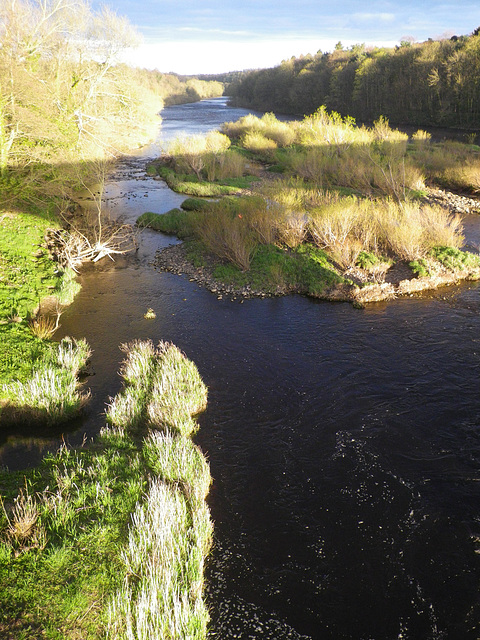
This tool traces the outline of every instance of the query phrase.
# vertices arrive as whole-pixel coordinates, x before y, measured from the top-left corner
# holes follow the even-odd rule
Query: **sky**
[[[182,74],[208,74],[247,69],[272,67],[291,57],[332,50],[339,40],[346,48],[358,43],[364,43],[368,46],[394,46],[407,37],[420,41],[455,35],[467,35],[480,26],[480,0],[437,2],[430,0],[184,0],[117,0],[109,4],[120,14],[127,17],[137,28],[144,40],[137,50],[128,52],[126,58],[129,63],[137,66]],[[104,3],[93,1],[91,5],[95,8]]]

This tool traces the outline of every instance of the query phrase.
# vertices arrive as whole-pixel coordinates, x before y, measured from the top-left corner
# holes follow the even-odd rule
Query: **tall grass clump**
[[[201,240],[208,250],[221,259],[233,263],[242,270],[248,270],[257,246],[257,241],[251,229],[244,219],[242,213],[235,213],[229,200],[214,203],[208,212],[200,212],[195,221],[195,235]]]
[[[91,354],[89,347],[84,340],[75,341],[69,338],[64,338],[58,346],[56,357],[47,358],[44,362],[40,364],[31,377],[25,381],[15,381],[7,385],[3,385],[2,394],[6,399],[1,407],[0,420],[4,422],[41,422],[52,425],[60,423],[71,419],[84,408],[90,397],[89,392],[82,392],[80,388],[79,375],[84,368]]]
[[[144,416],[144,426],[152,429],[143,440],[142,457],[153,478],[150,482],[146,499],[136,507],[129,530],[128,543],[122,553],[122,584],[111,598],[108,611],[107,637],[117,640],[164,638],[180,639],[189,638],[201,640],[205,639],[209,615],[202,597],[204,561],[211,545],[212,525],[205,501],[211,481],[209,466],[201,452],[188,437],[198,428],[192,417],[206,408],[207,390],[194,365],[173,344],[162,342],[154,349],[151,342],[135,342],[125,349],[129,354],[122,368],[127,390],[142,383],[148,389],[137,412]]]
[[[178,483],[190,501],[197,505],[205,499],[209,491],[211,480],[209,466],[200,449],[194,445],[188,437],[178,436],[167,431],[163,432],[153,431],[144,442],[144,456],[153,472],[164,481],[170,483]]]
[[[152,380],[152,389],[149,402],[146,410],[150,426],[160,429],[173,430],[185,436],[190,436],[199,427],[192,417],[203,411],[206,407],[208,391],[199,374],[196,365],[185,357],[175,346],[168,343],[160,343],[157,350],[157,365]]]
[[[194,135],[177,138],[168,145],[167,152],[171,159],[174,168],[177,173],[189,173],[193,172],[199,180],[201,179],[207,160],[211,161],[216,155],[225,153],[230,146],[230,139],[225,135],[217,131],[212,131],[204,135]]]
[[[110,403],[106,415],[108,423],[116,427],[132,428],[148,424],[159,429],[172,429],[184,435],[190,435],[199,427],[192,417],[205,410],[207,402],[207,389],[202,380],[194,363],[186,358],[173,344],[160,342],[156,349],[150,340],[131,342],[120,347],[127,355],[120,371],[124,379],[124,388]]]
[[[125,381],[123,391],[115,396],[111,401],[106,412],[107,423],[115,427],[136,428],[142,424],[145,416],[145,406],[152,381],[152,370],[154,365],[155,349],[151,340],[145,341],[135,341],[121,345],[121,350],[127,355],[122,365],[120,372]]]
[[[107,637],[117,640],[164,638],[201,640],[205,638],[209,615],[201,595],[203,586],[203,558],[209,543],[198,544],[193,528],[193,518],[184,495],[178,488],[164,484],[157,479],[152,482],[145,503],[138,505],[133,516],[127,547],[122,557],[124,565],[125,581],[110,603]],[[205,523],[195,522],[195,531],[211,536],[211,526],[207,511],[203,510]]]

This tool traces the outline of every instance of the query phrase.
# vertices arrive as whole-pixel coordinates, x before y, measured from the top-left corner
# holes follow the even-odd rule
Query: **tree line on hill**
[[[441,126],[465,128],[480,127],[480,37],[478,28],[471,36],[462,36],[416,43],[405,41],[395,48],[368,48],[359,43],[345,50],[339,42],[334,52],[303,56],[283,61],[278,67],[251,71],[236,78],[227,89],[235,105],[256,109],[303,115],[313,113],[322,105],[345,116],[350,115],[362,122],[372,122],[382,115],[397,124],[412,124],[416,126]]]

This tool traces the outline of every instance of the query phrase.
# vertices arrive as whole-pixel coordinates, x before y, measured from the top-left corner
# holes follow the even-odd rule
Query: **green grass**
[[[62,270],[58,264],[49,259],[46,251],[43,247],[45,230],[58,225],[47,212],[32,212],[2,211],[0,215],[0,383],[8,383],[15,379],[24,380],[31,376],[36,363],[40,359],[48,356],[53,346],[47,341],[36,338],[30,330],[29,321],[35,310],[46,296],[55,296],[61,305],[71,302],[80,286],[74,281],[75,275],[71,270]]]
[[[215,183],[203,181],[199,181],[195,175],[191,174],[179,174],[165,166],[160,166],[157,170],[159,176],[163,178],[169,187],[175,192],[192,196],[209,197],[213,197],[225,195],[233,195],[239,193],[242,187],[235,186],[236,180],[233,180],[233,186],[229,186],[221,182]]]
[[[419,277],[427,277],[439,271],[439,265],[453,272],[478,272],[480,269],[480,256],[459,249],[454,247],[443,247],[439,246],[431,249],[425,258],[412,261],[408,264],[413,272]]]
[[[133,444],[119,453],[114,445],[103,444],[100,438],[96,449],[73,452],[64,447],[58,454],[47,457],[40,468],[26,473],[28,493],[34,500],[38,518],[28,538],[20,539],[8,534],[8,520],[3,512],[1,526],[3,531],[2,560],[0,564],[0,630],[5,637],[45,637],[53,639],[102,637],[107,621],[105,610],[107,594],[121,585],[119,546],[126,535],[131,515],[145,487],[138,454],[133,453]],[[15,491],[8,487],[13,479],[3,472],[0,477],[0,484],[6,507],[16,499]],[[15,478],[22,483],[19,473]]]
[[[161,343],[156,347],[149,341],[136,341],[122,346],[126,356],[121,371],[125,387],[112,402],[112,407],[131,392],[138,405],[136,411],[117,413],[110,426],[103,429],[93,445],[75,451],[63,446],[58,453],[46,457],[39,468],[22,473],[0,472],[0,488],[4,508],[0,510],[0,632],[3,637],[28,638],[45,637],[54,640],[102,639],[106,637],[120,640],[161,638],[205,640],[209,615],[203,599],[203,574],[205,558],[211,546],[212,526],[205,498],[211,482],[208,464],[201,452],[186,436],[197,428],[192,416],[206,407],[206,389],[195,366],[173,344]],[[175,407],[186,423],[190,420],[193,426],[186,434],[174,433],[168,420],[154,423],[148,418],[148,408],[158,401],[164,406]],[[74,371],[82,364],[67,344],[59,358]]]
[[[425,259],[420,258],[420,259],[409,262],[409,266],[414,274],[418,277],[426,277],[430,276],[430,271],[427,263]]]
[[[175,208],[163,214],[159,214],[151,212],[147,212],[143,214],[137,219],[136,224],[140,227],[147,227],[165,234],[178,236],[180,238],[184,238],[192,235],[192,221],[196,215],[196,210],[189,211],[185,211]]]
[[[452,247],[435,247],[430,251],[429,256],[440,262],[443,266],[452,271],[459,271],[476,269],[480,269],[480,256]]]
[[[2,387],[3,400],[0,406],[0,420],[2,424],[28,423],[33,424],[57,424],[70,420],[80,412],[89,400],[89,393],[81,392],[78,378],[90,356],[90,349],[84,340],[74,341],[66,337],[57,346],[56,358],[52,357],[55,352],[50,353],[48,357],[35,364],[35,369],[30,378],[24,381],[16,380]]]
[[[199,198],[188,198],[182,202],[180,206],[185,211],[201,211],[207,209],[210,205],[210,201]]]
[[[312,294],[321,294],[326,288],[345,282],[344,278],[338,274],[325,252],[309,244],[305,244],[292,251],[285,250],[273,245],[259,245],[251,263],[249,271],[244,272],[231,264],[223,264],[216,267],[214,271],[214,276],[221,281],[241,287],[248,285],[256,289],[267,292],[297,291]]]

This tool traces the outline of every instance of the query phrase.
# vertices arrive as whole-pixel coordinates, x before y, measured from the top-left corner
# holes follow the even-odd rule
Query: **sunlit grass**
[[[39,470],[30,472],[25,488],[16,494],[8,473],[0,473],[0,486],[6,498],[0,514],[0,561],[2,628],[28,634],[32,624],[48,637],[137,639],[168,638],[205,640],[209,615],[203,598],[204,562],[212,543],[212,524],[205,500],[211,481],[208,462],[187,436],[198,428],[192,417],[205,408],[207,392],[195,366],[172,344],[162,342],[156,347],[148,340],[121,345],[126,357],[121,370],[125,387],[113,400],[109,412],[113,425],[103,428],[92,446],[75,450],[63,446],[56,454],[47,456]],[[74,371],[81,366],[71,342],[65,340],[57,359]],[[165,412],[160,422],[153,424],[147,417],[146,407],[154,403]],[[169,430],[175,412],[174,424],[182,421],[190,427]]]
[[[56,424],[69,420],[82,410],[90,398],[90,393],[81,391],[78,376],[90,356],[90,349],[84,340],[76,341],[65,339],[58,346],[57,361],[40,362],[31,377],[25,381],[15,381],[3,386],[2,395],[4,399],[0,415],[0,420],[5,423],[10,423],[15,421],[52,424]]]

